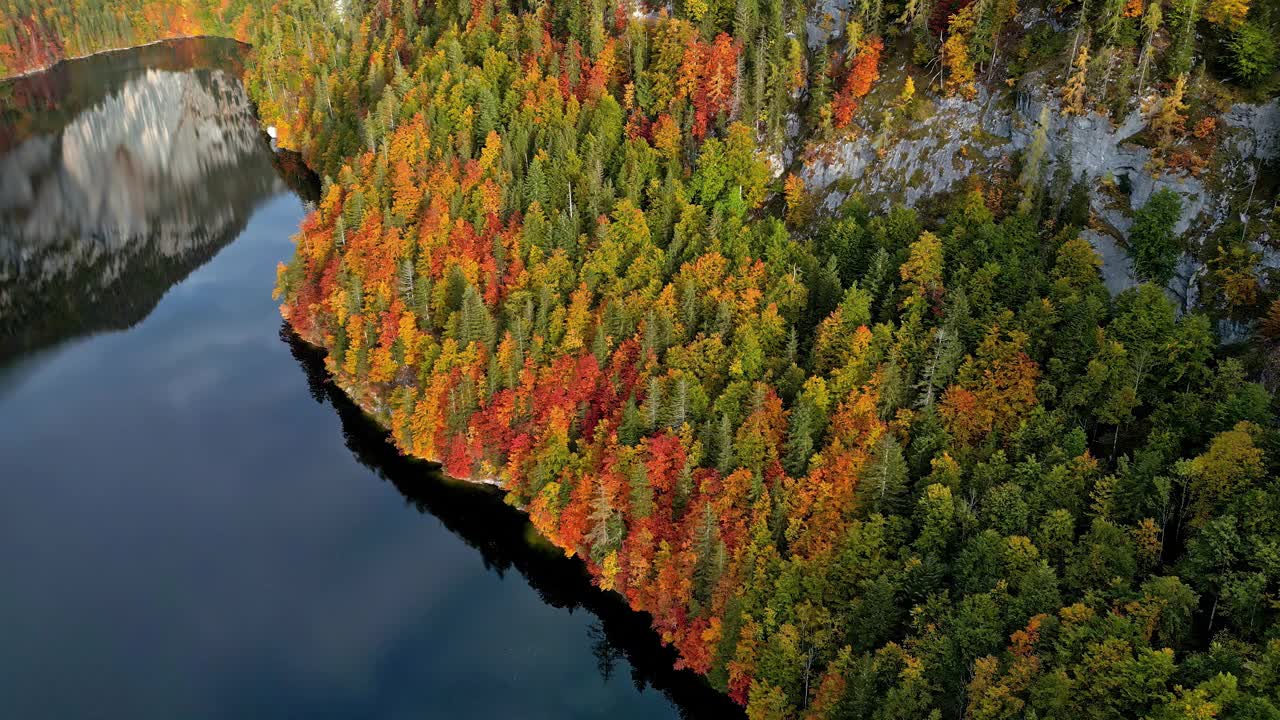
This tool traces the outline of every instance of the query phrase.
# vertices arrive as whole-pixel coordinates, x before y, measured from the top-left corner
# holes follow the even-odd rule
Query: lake
[[[692,673],[671,671],[674,653],[660,646],[645,617],[590,585],[581,567],[537,539],[521,513],[503,504],[499,490],[447,480],[432,466],[398,457],[383,434],[326,381],[320,356],[285,332],[271,295],[277,263],[285,259],[315,183],[292,157],[273,153],[238,80],[245,49],[228,40],[174,42],[65,63],[41,74],[0,85],[0,694],[0,718],[236,718],[257,717],[640,718],[741,716],[739,711]]]

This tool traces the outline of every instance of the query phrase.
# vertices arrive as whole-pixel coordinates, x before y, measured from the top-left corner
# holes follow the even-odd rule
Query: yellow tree
[[[895,102],[896,107],[904,107],[911,103],[914,98],[915,92],[915,85],[912,75],[907,75],[902,89]]]
[[[958,374],[958,382],[950,387],[945,394],[941,413],[946,427],[959,442],[967,444],[980,440],[992,431],[1008,432],[1016,427],[1021,418],[1037,404],[1036,385],[1039,375],[1039,367],[1024,351],[1029,338],[1026,333],[1019,331],[1005,333],[997,326],[992,326],[978,348],[976,355],[967,357]]]
[[[1266,316],[1261,323],[1260,330],[1264,336],[1274,340],[1280,340],[1280,299],[1273,301]]]
[[[794,226],[802,224],[807,217],[811,206],[810,198],[803,179],[794,174],[788,174],[784,181],[784,198],[786,206],[786,220]]]
[[[402,158],[397,161],[393,170],[393,193],[394,201],[392,209],[393,213],[402,219],[408,221],[416,219],[418,209],[423,193],[423,189],[409,163],[406,159]]]
[[[945,83],[945,89],[948,95],[960,95],[968,100],[976,96],[975,75],[974,64],[969,52],[969,43],[976,21],[977,3],[973,3],[951,17],[949,23],[949,35],[943,46],[943,61],[946,66],[948,73]]]
[[[1088,46],[1086,44],[1081,46],[1074,63],[1074,71],[1067,81],[1062,93],[1063,107],[1062,111],[1064,115],[1081,114],[1086,113],[1087,93],[1087,66],[1089,58]]]
[[[908,294],[902,302],[902,308],[910,315],[921,317],[932,302],[939,298],[943,290],[943,255],[941,242],[935,234],[926,230],[909,247],[909,255],[907,260],[900,268],[900,275]]]
[[[1188,107],[1183,100],[1186,87],[1187,76],[1183,74],[1178,76],[1174,86],[1168,95],[1155,101],[1150,107],[1151,114],[1150,127],[1156,138],[1159,148],[1163,149],[1168,147],[1185,133],[1186,117],[1183,113]]]
[[[1187,463],[1191,480],[1192,500],[1192,523],[1198,526],[1209,520],[1220,507],[1264,477],[1266,470],[1263,451],[1255,445],[1254,438],[1261,435],[1261,428],[1251,423],[1242,420],[1231,429],[1215,436],[1206,452]]]
[[[1211,0],[1204,14],[1206,20],[1224,29],[1231,31],[1239,30],[1244,24],[1250,9],[1249,0]]]

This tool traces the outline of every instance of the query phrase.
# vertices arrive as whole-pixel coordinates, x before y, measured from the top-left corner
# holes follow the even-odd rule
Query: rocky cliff
[[[1154,162],[1153,150],[1141,141],[1149,120],[1139,108],[1117,120],[1095,111],[1082,115],[1064,115],[1058,98],[1037,77],[1029,77],[1011,91],[983,89],[975,99],[926,97],[921,119],[901,122],[888,130],[868,124],[842,139],[793,149],[801,159],[800,176],[831,210],[856,193],[882,208],[898,202],[913,206],[956,189],[966,178],[1008,173],[1033,141],[1043,111],[1047,106],[1046,151],[1047,168],[1040,175],[1052,202],[1062,202],[1066,189],[1052,180],[1086,181],[1092,219],[1084,234],[1104,259],[1103,276],[1113,294],[1137,283],[1123,242],[1134,212],[1162,187],[1176,192],[1182,200],[1182,216],[1175,229],[1186,237],[1189,247],[1169,288],[1186,308],[1196,304],[1196,281],[1206,269],[1198,250],[1225,222],[1234,219],[1253,223],[1253,247],[1261,257],[1263,278],[1280,269],[1280,241],[1268,231],[1275,218],[1274,206],[1258,210],[1258,179],[1266,179],[1280,159],[1280,100],[1261,105],[1236,103],[1220,116],[1205,166],[1195,172]],[[1253,197],[1254,218],[1240,214]],[[879,117],[873,109],[863,116]]]

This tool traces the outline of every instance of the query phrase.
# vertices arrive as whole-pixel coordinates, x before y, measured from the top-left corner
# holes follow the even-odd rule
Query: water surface
[[[645,616],[629,612],[615,596],[592,589],[577,564],[530,540],[528,523],[489,489],[447,482],[426,465],[397,457],[382,434],[328,384],[316,354],[284,333],[270,294],[277,264],[293,251],[289,238],[305,211],[297,176],[282,175],[239,84],[239,45],[198,40],[76,61],[0,89],[0,635],[0,717],[244,718],[253,717],[643,718],[732,716],[733,712],[693,674],[670,671],[673,656],[658,645]]]

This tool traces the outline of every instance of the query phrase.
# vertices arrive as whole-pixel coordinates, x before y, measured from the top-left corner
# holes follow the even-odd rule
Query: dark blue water
[[[163,47],[66,64],[22,87],[0,86],[0,474],[0,718],[448,717],[455,718],[642,718],[723,716],[727,710],[696,676],[674,672],[643,617],[590,587],[577,564],[534,541],[524,519],[488,489],[448,482],[426,465],[398,458],[380,433],[326,383],[318,357],[284,333],[271,293],[277,263],[291,254],[290,236],[303,215],[305,178],[285,174],[256,127],[234,72],[235,45],[208,42]]]

